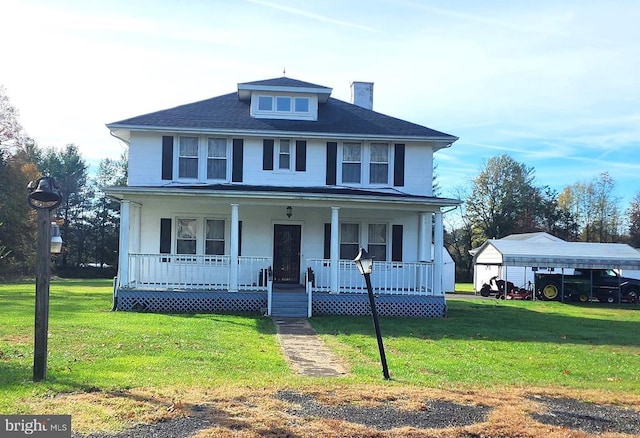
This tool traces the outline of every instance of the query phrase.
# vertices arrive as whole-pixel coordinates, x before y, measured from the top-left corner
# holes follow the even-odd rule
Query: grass
[[[639,402],[640,380],[639,306],[574,305],[551,302],[449,299],[447,319],[381,318],[380,322],[392,381],[382,382],[377,347],[370,317],[313,317],[311,323],[332,350],[342,357],[351,372],[348,377],[330,380],[302,378],[291,372],[280,349],[271,319],[261,317],[232,315],[171,315],[111,312],[111,282],[103,280],[60,280],[51,282],[47,381],[32,383],[34,283],[0,284],[0,414],[33,413],[73,413],[74,423],[91,430],[99,418],[100,429],[117,430],[132,422],[155,421],[171,412],[180,411],[183,402],[207,399],[225,403],[238,402],[229,411],[237,410],[252,397],[270,406],[268,395],[284,387],[308,391],[342,391],[352,399],[373,394],[416,394],[427,389],[431,395],[482,394],[478,400],[509,399],[505,394],[536,391],[578,395],[595,400],[622,400]]]

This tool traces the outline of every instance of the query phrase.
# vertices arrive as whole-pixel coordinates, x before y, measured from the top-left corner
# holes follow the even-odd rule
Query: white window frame
[[[206,143],[204,148],[206,155],[204,167],[204,174],[207,180],[227,181],[229,173],[229,140],[225,137],[214,137],[208,136],[206,139]],[[209,177],[208,166],[209,160],[213,160],[224,161],[224,178],[213,178]],[[224,140],[224,157],[211,157],[209,153],[209,140]]]
[[[292,164],[294,156],[294,148],[292,148],[293,141],[289,139],[281,139],[276,143],[277,149],[274,154],[274,159],[275,161],[274,166],[274,170],[282,172],[290,172],[292,169]],[[287,167],[281,167],[281,157],[288,156],[288,163]],[[282,149],[284,145],[288,146],[288,152],[284,153]]]
[[[300,120],[317,120],[317,108],[318,102],[316,97],[312,95],[300,95],[288,93],[280,93],[276,92],[272,94],[264,93],[252,95],[251,110],[251,117],[262,118]],[[271,99],[271,108],[265,110],[266,106],[261,108],[261,103],[268,99]],[[288,102],[287,109],[280,109],[282,102]],[[298,109],[300,106],[306,107],[306,110]]]
[[[345,222],[339,222],[339,250],[338,252],[340,259],[346,260],[348,259],[351,260],[355,257],[358,252],[360,245],[361,236],[361,232],[362,228],[360,223],[356,222],[347,221]],[[357,241],[352,242],[350,241],[343,241],[343,225],[357,226]],[[343,245],[348,245],[352,246],[355,245],[355,250],[353,256],[348,256],[344,259],[341,257],[343,250]]]
[[[224,231],[223,234],[223,254],[219,255],[227,255],[229,250],[230,234],[229,217],[181,214],[177,214],[173,216],[174,230],[174,236],[172,244],[173,249],[173,253],[180,256],[178,261],[185,262],[193,262],[197,259],[189,256],[220,256],[217,254],[206,254],[206,242],[209,240],[221,240],[217,239],[207,239],[207,221],[219,221],[223,222]],[[194,221],[195,239],[179,239],[180,220]],[[195,240],[195,253],[178,253],[178,240],[187,240],[191,241]]]
[[[182,135],[178,137],[178,147],[176,153],[176,174],[178,177],[178,179],[197,180],[199,179],[200,171],[200,167],[199,165],[200,161],[199,157],[200,153],[200,137],[196,136],[188,135]],[[180,172],[181,168],[180,164],[182,159],[187,160],[196,160],[196,176],[182,176]],[[182,139],[196,139],[196,156],[188,155],[182,155]]]
[[[364,146],[362,142],[350,141],[343,141],[341,150],[340,171],[340,180],[342,184],[357,185],[362,185],[363,179],[363,166]],[[358,181],[345,181],[344,168],[345,164],[350,165],[356,164],[356,162],[359,166],[359,177]],[[358,145],[360,149],[360,157],[359,161],[349,161],[345,160],[346,147],[353,145]]]
[[[204,218],[203,241],[203,249],[202,254],[209,256],[218,256],[225,255],[227,250],[227,221],[221,218],[208,217]],[[208,238],[207,233],[207,225],[209,221],[217,221],[222,222],[223,230],[223,234],[222,239],[216,238]],[[210,241],[218,242],[222,241],[222,254],[207,254],[207,242]]]
[[[340,145],[338,152],[337,178],[340,184],[351,186],[361,186],[388,187],[392,186],[393,180],[394,158],[392,142],[380,141],[364,142],[344,140]],[[352,144],[360,144],[360,182],[345,181],[344,168],[344,164],[357,163],[357,161],[345,161],[345,147]],[[387,168],[387,175],[386,182],[371,182],[371,166],[377,164],[386,164]],[[387,163],[372,161],[372,145],[387,145]]]
[[[175,246],[175,254],[187,256],[194,255],[198,255],[198,246],[199,224],[198,218],[191,216],[187,215],[181,216],[183,215],[175,217],[175,240],[174,238]],[[194,225],[193,238],[180,238],[181,234],[181,221],[191,221]],[[180,242],[183,241],[194,242],[194,252],[180,252]]]
[[[224,136],[190,135],[180,135],[176,136],[178,146],[173,148],[173,169],[174,179],[180,181],[195,181],[203,183],[212,181],[221,182],[228,182],[231,177],[231,142],[229,138]],[[225,178],[208,178],[209,144],[209,139],[219,139],[225,141],[225,162]],[[181,155],[180,144],[182,138],[197,138],[198,148],[197,153],[197,157],[192,157],[187,159],[197,159],[197,177],[184,176],[180,176],[180,160],[186,158]]]
[[[368,146],[368,163],[367,167],[368,173],[368,178],[369,184],[373,185],[382,186],[388,186],[390,179],[390,174],[391,150],[389,142],[370,142]],[[378,165],[386,165],[386,177],[384,182],[376,181],[372,181],[372,167]],[[382,162],[378,161],[373,161],[373,148],[377,145],[383,145],[387,147],[386,161]]]
[[[389,228],[390,228],[388,223],[380,222],[371,222],[367,224],[367,249],[369,253],[375,256],[374,260],[379,261],[387,261],[389,257],[389,245],[390,241]],[[372,242],[372,236],[371,234],[372,230],[372,226],[384,226],[384,242]],[[384,255],[382,258],[376,255],[377,253],[371,250],[372,245],[380,247],[384,246]]]

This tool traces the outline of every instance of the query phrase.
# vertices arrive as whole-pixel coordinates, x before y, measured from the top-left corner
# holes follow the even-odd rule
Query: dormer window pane
[[[180,178],[198,178],[198,137],[180,137],[179,161],[178,172]]]
[[[258,99],[258,110],[263,111],[272,111],[273,109],[273,98],[270,96],[259,96]]]
[[[295,112],[302,112],[306,113],[309,112],[309,99],[305,97],[306,98],[295,98],[294,101],[294,108]]]
[[[281,112],[291,112],[291,99],[290,97],[278,96],[276,99],[276,111]]]

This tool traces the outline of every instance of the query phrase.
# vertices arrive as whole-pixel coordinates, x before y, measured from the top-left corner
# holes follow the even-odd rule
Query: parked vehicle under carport
[[[574,269],[572,274],[535,274],[535,289],[539,298],[545,300],[554,300],[586,302],[595,299],[604,303],[638,303],[640,299],[640,279],[620,277],[613,269]]]

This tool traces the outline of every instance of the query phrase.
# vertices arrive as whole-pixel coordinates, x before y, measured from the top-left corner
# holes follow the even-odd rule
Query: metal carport
[[[609,243],[563,242],[537,242],[514,240],[503,240],[489,239],[475,251],[473,261],[474,265],[490,265],[507,267],[533,267],[560,268],[564,276],[564,268],[585,269],[617,269],[640,270],[640,252],[627,244]]]

